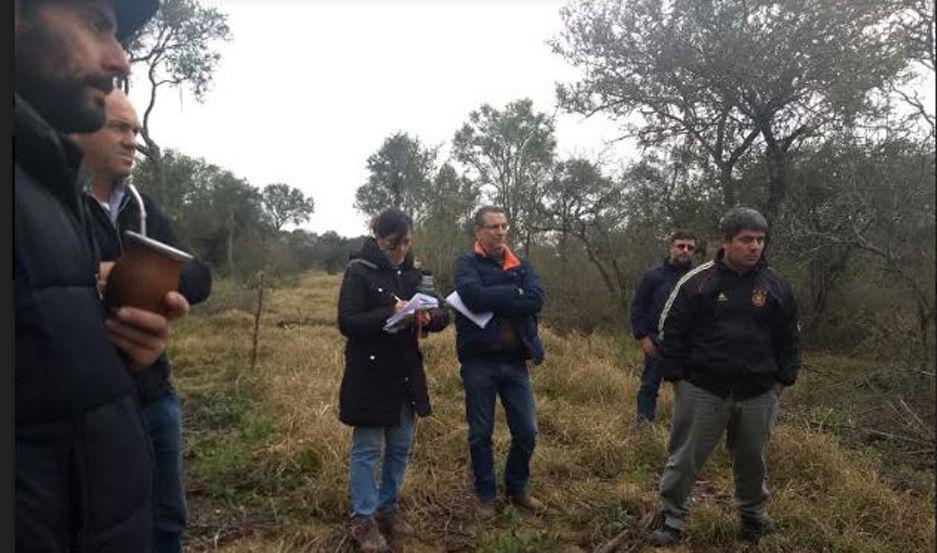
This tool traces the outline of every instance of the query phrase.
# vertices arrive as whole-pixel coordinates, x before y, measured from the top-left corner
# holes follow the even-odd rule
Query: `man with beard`
[[[123,90],[116,89],[106,97],[104,127],[94,133],[73,135],[84,153],[83,164],[92,174],[85,197],[102,262],[99,278],[103,289],[108,272],[123,251],[122,235],[126,230],[140,231],[142,214],[124,183],[133,170],[136,138],[141,128],[136,112]],[[182,479],[182,422],[179,400],[170,382],[170,365],[164,353],[156,362],[134,375],[154,453],[154,553],[181,553],[182,537],[186,522],[186,509]],[[192,306],[208,298],[211,287],[211,275],[208,267],[195,258],[183,263],[179,280],[179,291]],[[166,217],[146,194],[141,194],[145,211],[147,236],[181,250],[186,249],[177,239]]]
[[[103,551],[149,551],[152,528],[152,456],[130,372],[153,364],[164,350],[171,320],[188,312],[186,298],[175,292],[166,295],[163,314],[126,307],[107,313],[97,291],[98,258],[81,197],[80,150],[64,133],[96,131],[104,122],[104,102],[116,79],[129,74],[127,55],[119,43],[146,22],[158,8],[157,0],[17,0],[15,4],[14,55],[14,262],[15,380],[15,549],[20,552]]]
[[[674,288],[661,315],[660,334],[663,379],[676,383],[669,447],[669,457],[660,480],[661,525],[649,537],[654,546],[670,546],[681,540],[689,497],[697,475],[724,433],[731,458],[735,487],[735,502],[741,521],[741,538],[754,542],[774,527],[765,511],[768,495],[766,484],[766,446],[774,425],[781,390],[795,381],[801,363],[796,300],[788,281],[769,267],[763,255],[767,241],[768,223],[757,210],[738,206],[728,211],[719,223],[723,242],[715,258],[687,273]]]
[[[643,273],[630,307],[630,315],[633,335],[639,342],[644,356],[643,369],[640,386],[637,395],[637,420],[642,423],[655,421],[658,392],[661,383],[660,360],[657,338],[657,329],[662,309],[673,288],[677,282],[691,267],[692,259],[697,247],[697,239],[691,232],[677,231],[670,238],[669,255],[661,265],[651,268]]]

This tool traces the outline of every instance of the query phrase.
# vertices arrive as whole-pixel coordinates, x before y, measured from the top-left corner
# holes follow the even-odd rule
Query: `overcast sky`
[[[561,0],[364,2],[291,1],[267,2],[245,0],[201,1],[228,14],[233,41],[222,46],[222,62],[204,104],[198,104],[185,92],[161,88],[150,126],[156,142],[226,168],[259,187],[272,182],[287,182],[315,198],[317,212],[305,227],[318,232],[333,230],[348,236],[365,233],[364,216],[353,208],[355,189],[367,180],[366,158],[378,149],[385,138],[399,130],[419,137],[427,145],[444,145],[439,162],[446,160],[448,143],[473,110],[487,102],[498,108],[515,99],[530,97],[536,110],[552,114],[555,108],[555,82],[573,80],[577,73],[545,44],[562,28],[558,10],[566,3]],[[558,156],[595,155],[603,151],[614,159],[630,155],[625,143],[606,144],[618,136],[618,126],[606,118],[559,114],[557,120]],[[130,95],[142,114],[148,89],[142,78],[133,85]]]
[[[354,191],[367,180],[366,159],[393,133],[403,130],[428,145],[443,145],[439,162],[447,160],[449,141],[473,110],[488,102],[498,109],[513,100],[530,97],[537,112],[555,113],[555,83],[574,81],[578,74],[545,44],[561,30],[560,10],[565,0],[384,0],[306,1],[200,0],[228,14],[233,40],[221,46],[222,60],[204,104],[197,104],[186,92],[161,88],[151,123],[152,136],[160,144],[224,167],[258,187],[274,182],[285,182],[314,197],[317,211],[304,227],[317,232],[333,230],[350,237],[365,232],[365,217],[353,208]],[[557,113],[558,157],[583,156],[595,159],[601,152],[606,162],[625,161],[636,154],[626,143],[612,141],[620,135],[619,125],[600,115],[585,120],[582,116]],[[131,97],[141,113],[148,93],[144,77],[132,86]],[[933,106],[933,76],[918,88]]]

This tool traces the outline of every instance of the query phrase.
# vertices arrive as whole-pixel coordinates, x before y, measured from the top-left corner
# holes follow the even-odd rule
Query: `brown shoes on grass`
[[[414,531],[412,527],[404,518],[397,509],[390,511],[376,513],[375,518],[382,533],[392,540],[400,537],[404,537],[413,535]]]
[[[389,545],[379,530],[378,525],[373,517],[355,516],[348,521],[347,528],[348,534],[355,543],[359,551],[363,553],[385,553],[390,551]]]
[[[507,498],[508,502],[525,510],[535,513],[544,511],[546,507],[543,502],[542,502],[528,493],[527,492],[515,495],[508,495]]]

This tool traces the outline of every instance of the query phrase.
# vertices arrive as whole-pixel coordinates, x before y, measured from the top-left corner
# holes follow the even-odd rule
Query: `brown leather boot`
[[[486,520],[494,519],[497,515],[496,505],[494,500],[483,500],[476,497],[474,504],[474,508],[476,516],[481,519]]]
[[[412,527],[404,518],[397,509],[376,513],[375,518],[382,533],[391,538],[403,537],[412,535],[414,531]]]
[[[347,528],[348,534],[357,546],[358,550],[364,553],[386,553],[390,551],[389,547],[385,539],[381,534],[373,517],[354,516],[349,520]]]
[[[507,496],[509,502],[526,510],[532,512],[542,512],[546,507],[542,502],[528,493],[525,492],[520,494],[512,495]]]

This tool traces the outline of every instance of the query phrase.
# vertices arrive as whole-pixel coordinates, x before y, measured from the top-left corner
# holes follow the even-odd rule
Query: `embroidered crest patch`
[[[763,307],[767,300],[767,293],[764,289],[757,288],[752,291],[751,301],[754,307],[759,308]]]

